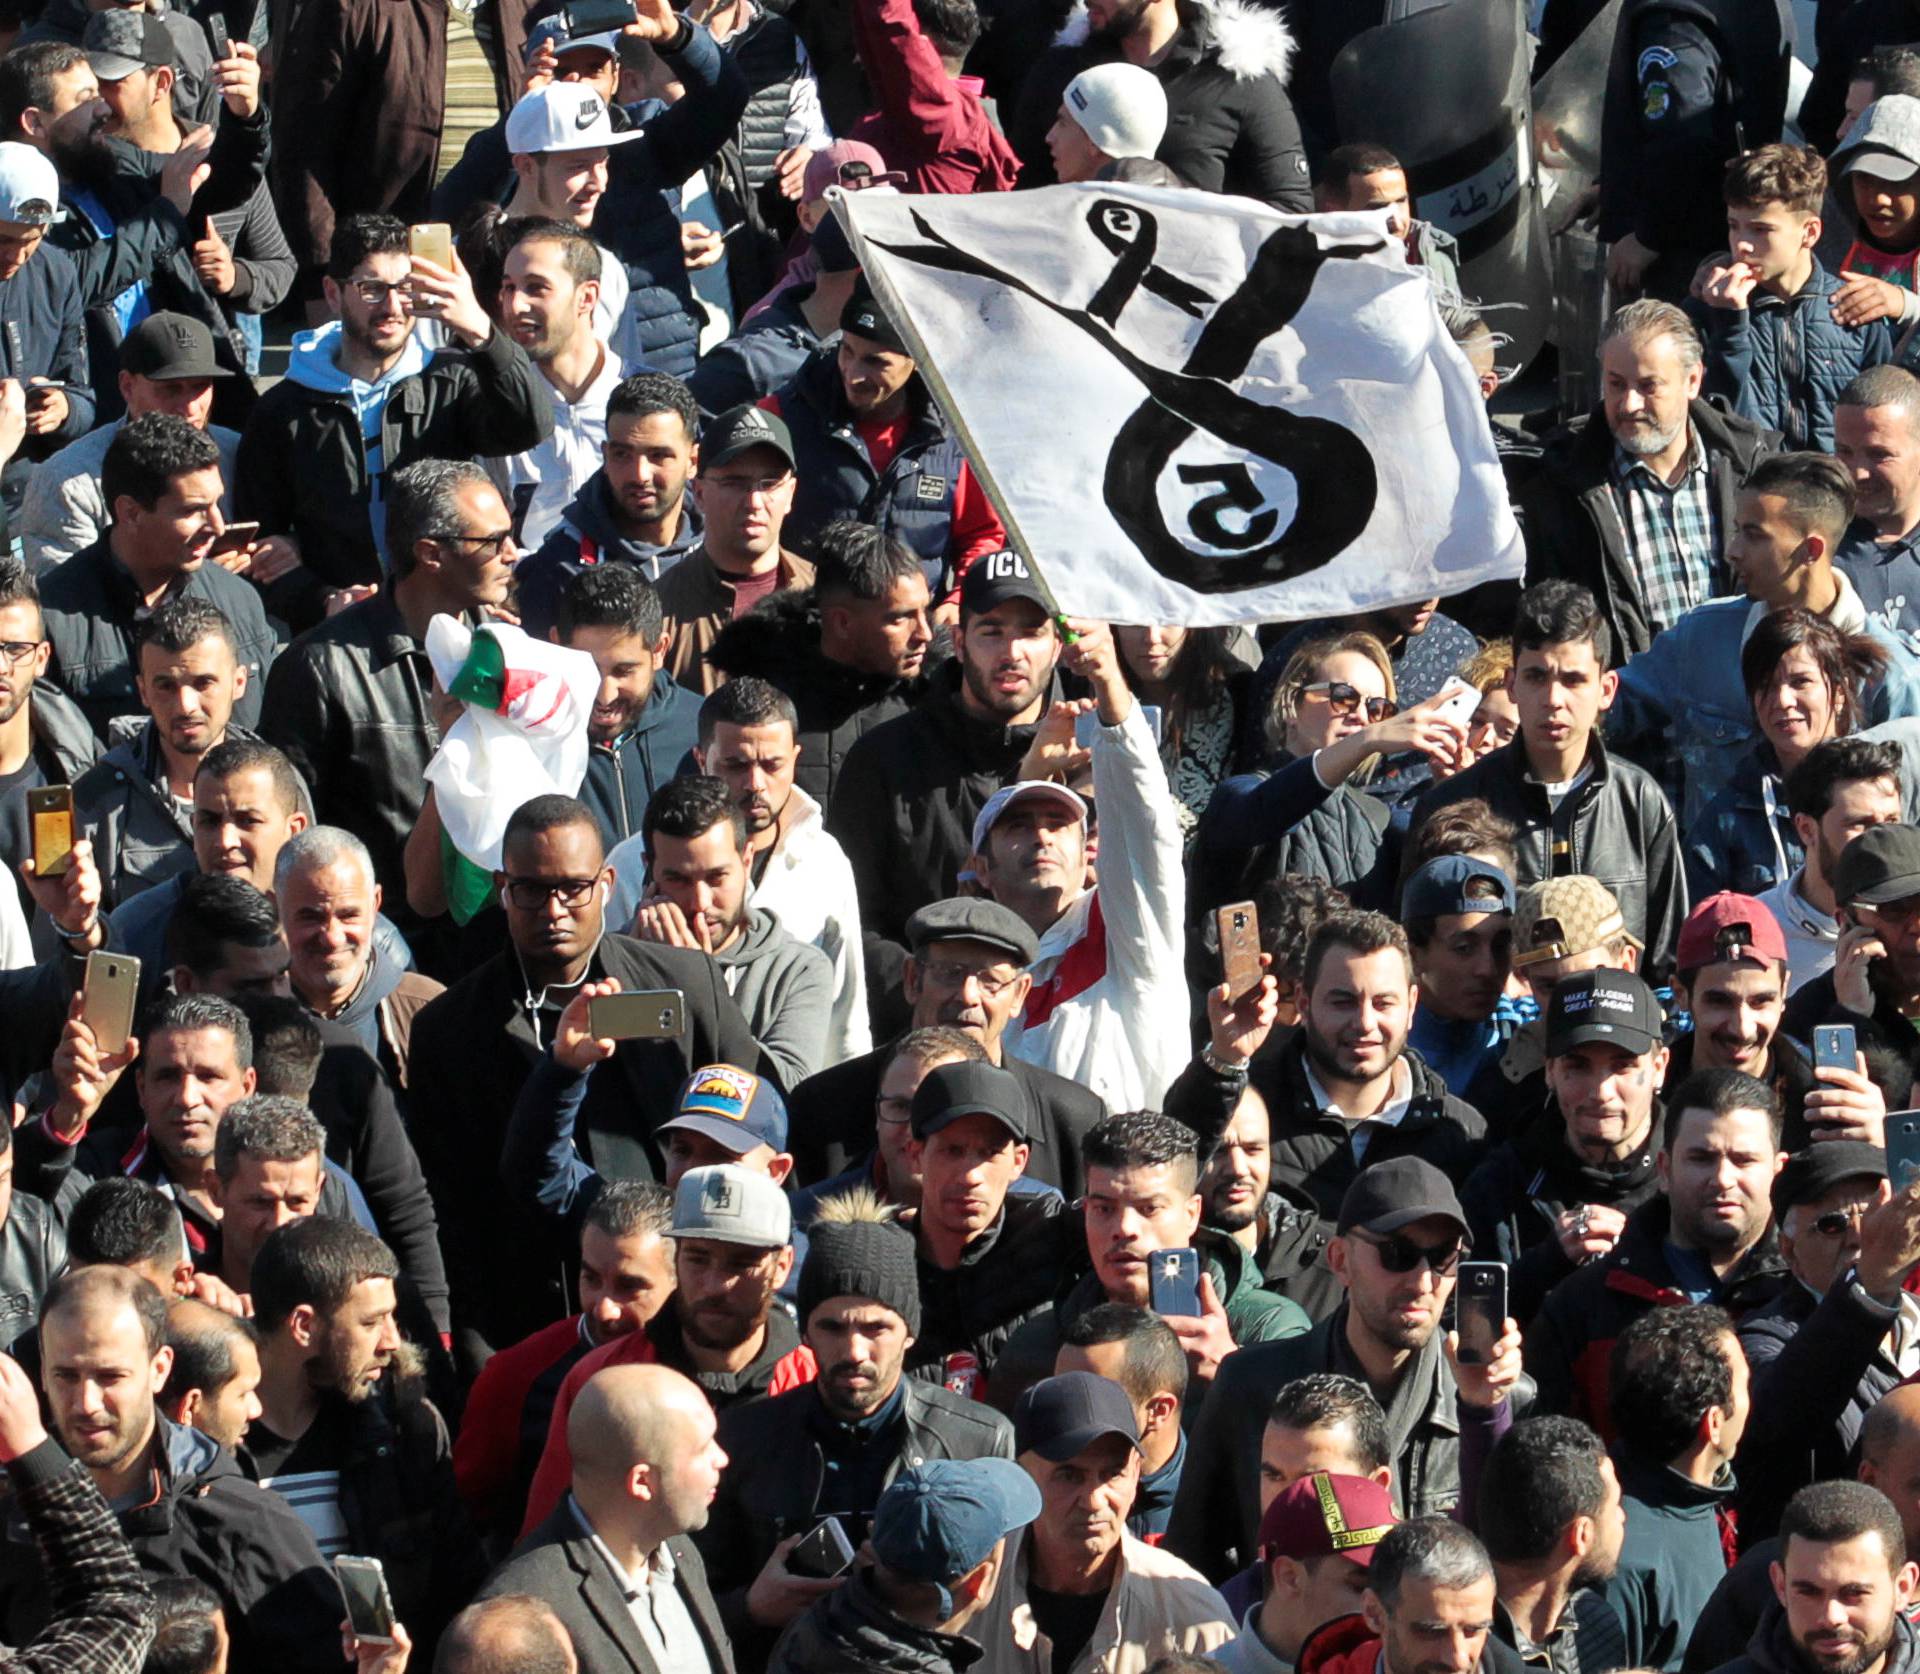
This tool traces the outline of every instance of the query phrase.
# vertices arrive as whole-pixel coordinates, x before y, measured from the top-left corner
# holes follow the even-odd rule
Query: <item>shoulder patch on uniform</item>
[[[1678,61],[1677,54],[1670,48],[1663,46],[1654,46],[1646,49],[1640,55],[1637,66],[1637,78],[1644,83],[1652,70],[1669,71]]]

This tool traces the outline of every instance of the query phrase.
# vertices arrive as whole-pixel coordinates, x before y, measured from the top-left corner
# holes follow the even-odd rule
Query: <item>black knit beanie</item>
[[[865,1297],[900,1314],[911,1334],[919,1335],[921,1316],[913,1238],[904,1228],[885,1222],[857,1221],[853,1222],[816,1222],[808,1231],[809,1247],[803,1263],[798,1286],[799,1315],[803,1330],[815,1308],[832,1297],[847,1296]]]

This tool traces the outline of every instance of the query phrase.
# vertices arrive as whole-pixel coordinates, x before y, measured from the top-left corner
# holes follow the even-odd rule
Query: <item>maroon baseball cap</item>
[[[1282,1488],[1261,1519],[1258,1540],[1263,1562],[1283,1556],[1300,1561],[1335,1553],[1362,1567],[1370,1567],[1376,1546],[1397,1522],[1389,1491],[1370,1478],[1317,1471]]]
[[[1724,891],[1704,899],[1686,918],[1679,935],[1675,969],[1691,973],[1711,964],[1744,960],[1787,963],[1788,951],[1783,933],[1772,911],[1755,897]]]

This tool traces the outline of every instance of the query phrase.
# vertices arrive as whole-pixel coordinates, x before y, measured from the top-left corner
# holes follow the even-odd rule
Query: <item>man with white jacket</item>
[[[1050,780],[1022,781],[996,791],[978,815],[972,834],[975,875],[993,899],[1027,921],[1040,940],[1026,1005],[1005,1031],[1006,1051],[1084,1084],[1117,1111],[1156,1109],[1188,1056],[1182,934],[1185,906],[1181,828],[1156,743],[1126,681],[1111,630],[1104,624],[1072,620],[1062,663],[1092,685],[1096,720],[1090,751],[1094,806],[1098,811],[1099,886],[1094,882],[1095,835],[1086,802],[1067,786]]]

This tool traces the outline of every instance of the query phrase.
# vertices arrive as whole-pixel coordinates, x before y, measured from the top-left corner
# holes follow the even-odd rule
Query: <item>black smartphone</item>
[[[1895,1192],[1904,1191],[1920,1180],[1920,1110],[1890,1112],[1885,1119],[1885,1135],[1888,1178]]]
[[[1459,1266],[1455,1297],[1456,1326],[1458,1334],[1458,1358],[1462,1364],[1484,1365],[1490,1362],[1503,1331],[1508,1307],[1507,1269],[1503,1263],[1464,1261]]]
[[[1856,1068],[1857,1037],[1854,1025],[1817,1025],[1813,1033],[1813,1064],[1816,1070],[1823,1068],[1839,1068],[1851,1071]]]
[[[829,1514],[788,1552],[786,1563],[789,1570],[798,1575],[821,1580],[833,1579],[846,1571],[855,1559],[855,1549],[839,1519]]]
[[[570,0],[560,10],[569,38],[619,31],[637,20],[632,0]]]
[[[1199,1254],[1193,1247],[1150,1252],[1148,1259],[1151,1304],[1153,1311],[1164,1317],[1198,1317],[1202,1311],[1199,1285],[1201,1266]]]
[[[334,1559],[334,1569],[346,1608],[349,1625],[355,1638],[368,1644],[393,1644],[395,1615],[382,1564],[377,1558],[342,1555]]]
[[[218,62],[234,56],[232,39],[225,17],[216,12],[207,21],[207,29],[212,45],[212,54],[214,61]]]

